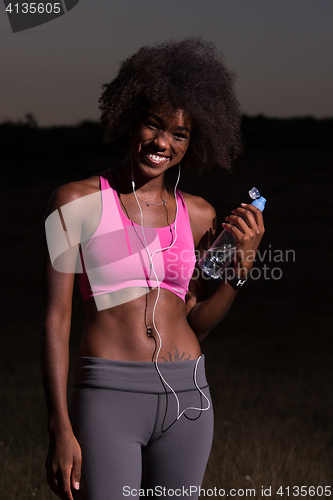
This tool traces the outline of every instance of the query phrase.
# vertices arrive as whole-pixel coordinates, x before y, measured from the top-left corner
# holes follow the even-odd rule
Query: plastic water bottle
[[[217,279],[221,277],[226,268],[227,268],[234,258],[237,242],[236,236],[225,228],[210,248],[199,261],[198,264],[201,269],[212,278]],[[249,192],[250,197],[255,200],[251,203],[262,211],[264,210],[266,199],[260,195],[259,191],[254,186]]]

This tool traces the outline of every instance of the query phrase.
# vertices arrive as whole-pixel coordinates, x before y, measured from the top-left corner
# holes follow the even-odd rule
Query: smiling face
[[[168,108],[161,106],[156,106],[148,109],[134,128],[131,139],[131,145],[134,162],[139,170],[145,175],[151,177],[161,173],[178,164],[185,154],[190,141],[192,126],[190,116],[181,110],[173,111]]]

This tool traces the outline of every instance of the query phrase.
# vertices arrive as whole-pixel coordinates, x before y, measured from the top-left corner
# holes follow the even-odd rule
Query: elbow
[[[206,338],[209,333],[211,329],[207,329],[198,333],[195,332],[197,338],[200,343]]]
[[[197,321],[195,319],[194,310],[195,309],[194,305],[187,315],[186,319],[190,327],[196,336],[199,342],[200,342],[205,339],[207,335],[208,335],[212,328],[211,326],[206,327],[208,326],[203,327],[203,325],[199,325]]]

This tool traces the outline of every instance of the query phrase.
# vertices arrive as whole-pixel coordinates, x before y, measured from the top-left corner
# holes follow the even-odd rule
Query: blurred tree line
[[[107,169],[110,156],[116,161],[123,157],[123,153],[115,151],[108,145],[102,143],[103,132],[99,123],[94,121],[84,121],[74,126],[62,126],[40,127],[32,113],[27,113],[23,121],[14,122],[8,120],[0,123],[0,136],[2,156],[2,174],[11,177],[16,173],[37,177],[48,177],[61,176],[61,171],[70,168],[74,175],[77,171],[89,175],[96,172],[96,162],[100,168],[105,165]],[[333,118],[317,119],[310,117],[285,119],[277,118],[268,118],[262,115],[254,116],[242,115],[242,132],[245,151],[253,149],[268,150],[304,149],[319,150],[330,150],[333,146]]]

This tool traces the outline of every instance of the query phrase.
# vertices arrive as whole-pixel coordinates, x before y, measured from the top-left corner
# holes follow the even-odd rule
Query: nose
[[[168,135],[164,132],[160,131],[157,135],[154,140],[154,143],[158,151],[163,151],[167,149],[169,144],[167,136]]]

